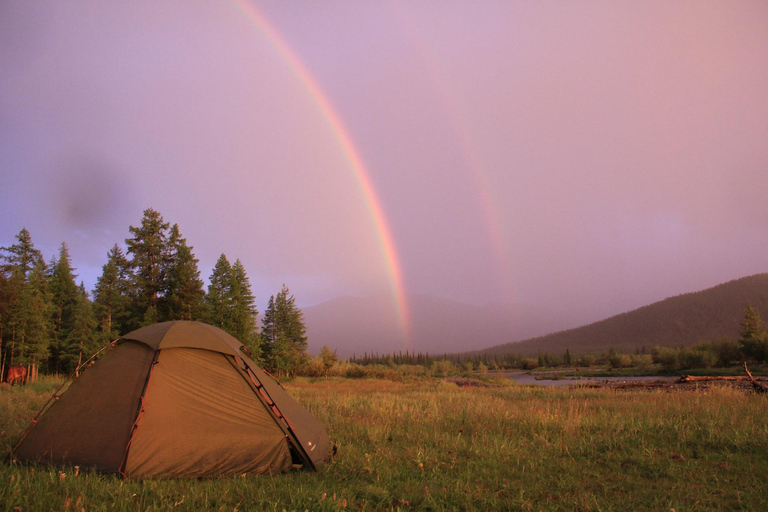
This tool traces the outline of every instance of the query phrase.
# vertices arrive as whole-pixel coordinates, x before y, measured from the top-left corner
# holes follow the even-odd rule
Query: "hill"
[[[563,352],[567,349],[573,354],[606,351],[611,347],[627,352],[643,347],[651,348],[657,346],[681,347],[722,338],[737,339],[739,326],[743,318],[745,306],[749,303],[764,314],[768,312],[768,274],[758,274],[725,283],[706,290],[676,296],[588,325],[516,342],[502,344],[473,353],[491,355],[517,354],[522,355],[535,355],[541,351],[556,354]]]
[[[408,297],[412,323],[410,339],[406,339],[400,328],[397,316],[390,299],[385,297],[342,297],[313,306],[302,308],[308,335],[310,353],[317,353],[326,344],[341,357],[371,353],[387,354],[405,350],[434,354],[463,352],[470,348],[485,347],[538,335],[579,324],[572,319],[555,316],[551,312],[535,311],[523,306],[477,306],[425,295],[413,295]]]

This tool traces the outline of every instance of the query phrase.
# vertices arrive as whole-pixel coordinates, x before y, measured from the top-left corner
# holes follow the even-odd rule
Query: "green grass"
[[[289,391],[327,425],[328,431],[338,447],[338,455],[315,472],[293,472],[281,475],[207,480],[163,480],[127,481],[105,475],[0,464],[0,509],[43,510],[328,510],[671,510],[768,510],[768,398],[721,387],[705,392],[614,392],[598,389],[563,389],[501,385],[461,387],[438,379],[422,378],[398,382],[371,379],[314,381],[300,379],[286,384]],[[0,444],[6,453],[52,390],[53,382],[46,387],[0,389]]]

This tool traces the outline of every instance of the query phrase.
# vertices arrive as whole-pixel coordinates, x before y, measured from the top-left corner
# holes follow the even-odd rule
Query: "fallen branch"
[[[744,364],[744,368],[756,392],[760,393],[764,393],[768,392],[768,386],[757,381],[753,377],[747,366],[746,361]]]

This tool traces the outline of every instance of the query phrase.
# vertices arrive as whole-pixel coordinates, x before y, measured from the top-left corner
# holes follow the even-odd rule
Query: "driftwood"
[[[768,386],[755,380],[752,375],[747,366],[746,361],[744,364],[744,368],[756,392],[760,393],[764,393],[768,392]]]
[[[768,386],[756,380],[752,375],[747,366],[746,361],[743,366],[748,376],[696,376],[682,375],[678,382],[683,383],[690,382],[713,381],[749,381],[752,385],[755,391],[759,393],[764,393],[768,392]]]
[[[741,376],[696,376],[682,375],[679,380],[680,383],[692,382],[707,381],[745,381],[750,380],[749,377]]]

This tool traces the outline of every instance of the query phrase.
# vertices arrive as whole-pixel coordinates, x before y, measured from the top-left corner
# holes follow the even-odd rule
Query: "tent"
[[[75,379],[67,389],[54,397],[33,422],[13,450],[13,458],[17,461],[88,468],[132,478],[155,477],[213,477],[225,475],[266,473],[273,474],[301,467],[313,469],[329,455],[331,443],[322,424],[288,394],[279,383],[264,372],[248,356],[247,349],[233,337],[218,328],[200,322],[174,321],[144,327],[123,336],[107,349],[105,354]]]

